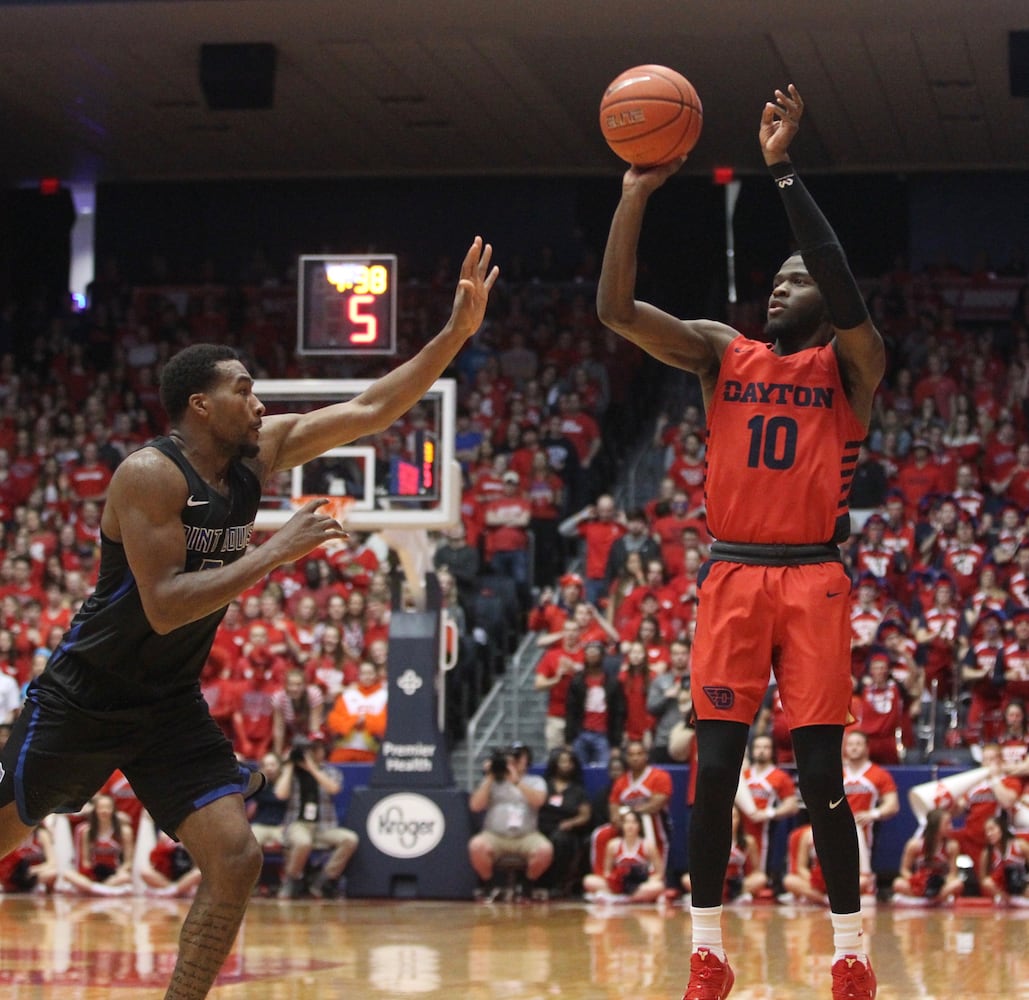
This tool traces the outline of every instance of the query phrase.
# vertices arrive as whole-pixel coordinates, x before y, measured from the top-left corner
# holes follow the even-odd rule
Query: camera
[[[491,756],[489,766],[489,771],[495,781],[503,781],[507,778],[509,757],[506,750],[495,750]]]
[[[305,755],[312,747],[312,742],[306,738],[297,736],[293,741],[288,759],[295,764],[303,762]]]

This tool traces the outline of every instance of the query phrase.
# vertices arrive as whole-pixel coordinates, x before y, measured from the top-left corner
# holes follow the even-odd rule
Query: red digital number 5
[[[361,306],[375,303],[375,296],[368,294],[360,294],[350,296],[347,309],[348,318],[354,327],[363,327],[363,330],[358,329],[350,334],[349,339],[352,344],[373,344],[377,342],[378,336],[378,321],[376,316],[360,312]]]

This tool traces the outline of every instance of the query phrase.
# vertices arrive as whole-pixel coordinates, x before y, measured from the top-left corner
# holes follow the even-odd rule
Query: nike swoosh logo
[[[209,504],[211,502],[208,500],[196,500],[191,494],[186,502],[187,507],[195,507]]]
[[[844,800],[846,796],[844,796],[834,802],[830,801],[829,805],[829,809],[832,810],[836,809]]]
[[[833,598],[840,595],[843,592],[834,592],[826,591],[826,598]]]

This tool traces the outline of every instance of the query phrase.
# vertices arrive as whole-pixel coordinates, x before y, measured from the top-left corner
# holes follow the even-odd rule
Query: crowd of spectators
[[[688,709],[688,662],[698,575],[710,542],[704,515],[704,413],[690,399],[658,416],[650,443],[664,474],[652,492],[620,504],[616,474],[636,416],[644,357],[597,322],[590,274],[572,270],[551,280],[501,285],[486,324],[453,365],[459,388],[456,453],[465,475],[461,525],[433,541],[447,611],[459,624],[462,666],[447,683],[459,686],[489,663],[479,598],[484,578],[506,578],[515,584],[517,629],[533,631],[543,652],[536,686],[548,693],[547,750],[576,741],[584,757],[603,763],[611,749],[637,739],[656,761],[667,760],[668,730]],[[853,532],[842,552],[853,579],[853,710],[875,762],[909,761],[939,738],[970,748],[1003,737],[1008,704],[1029,694],[1029,453],[1029,283],[1023,284],[1011,316],[988,324],[964,320],[943,291],[951,275],[898,268],[869,284],[871,307],[891,354],[852,483]],[[163,361],[190,341],[215,340],[235,345],[259,377],[373,377],[393,359],[307,358],[294,352],[292,284],[271,280],[243,288],[204,284],[132,289],[108,262],[92,285],[86,311],[0,313],[0,398],[0,723],[15,717],[24,686],[44,665],[97,576],[101,511],[111,474],[123,457],[165,428],[156,386]],[[389,616],[396,597],[394,560],[380,537],[372,532],[278,570],[230,605],[203,678],[204,695],[241,757],[258,762],[269,751],[285,759],[295,737],[324,732],[328,761],[373,760],[385,727]],[[444,261],[432,279],[401,288],[398,357],[402,358],[446,317],[453,277]],[[760,722],[784,762],[791,753],[773,686]],[[749,302],[735,311],[745,333],[758,337],[760,308]],[[455,739],[473,705],[459,697],[449,726]],[[380,458],[389,454],[389,434],[373,443]],[[581,670],[589,649],[600,670]],[[573,727],[566,729],[572,678]]]

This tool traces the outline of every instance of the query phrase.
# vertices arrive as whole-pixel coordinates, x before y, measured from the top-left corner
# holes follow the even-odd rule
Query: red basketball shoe
[[[874,1000],[877,989],[876,978],[870,964],[855,955],[847,955],[832,965],[832,1000]]]
[[[721,961],[705,948],[700,948],[691,955],[689,984],[682,1000],[725,1000],[734,985],[734,974],[727,961]]]

